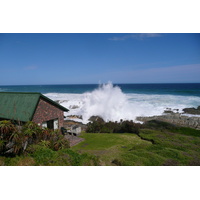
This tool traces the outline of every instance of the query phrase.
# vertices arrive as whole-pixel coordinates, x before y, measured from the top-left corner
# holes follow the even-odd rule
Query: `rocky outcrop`
[[[184,113],[196,115],[200,115],[200,106],[198,106],[196,110],[196,108],[187,108],[183,109]]]
[[[82,116],[80,115],[67,115],[67,118],[72,119],[81,119],[82,121]]]
[[[82,131],[86,131],[84,130],[88,127],[86,125],[80,122],[75,121],[71,120],[65,120],[64,122],[64,126],[62,126],[68,130],[72,129],[70,128],[76,125],[80,127],[81,127]]]
[[[188,127],[200,130],[200,117],[192,116],[188,116],[182,115],[179,113],[169,113],[169,114],[157,116],[147,117],[137,117],[136,120],[144,122],[152,120],[157,120],[166,122],[181,126]]]
[[[98,116],[91,116],[89,119],[89,121],[94,122],[95,121],[104,123],[105,122],[102,117]]]

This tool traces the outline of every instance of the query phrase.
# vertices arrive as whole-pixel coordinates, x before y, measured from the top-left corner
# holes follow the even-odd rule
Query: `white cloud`
[[[108,40],[119,41],[130,39],[135,39],[142,40],[146,38],[148,38],[161,37],[161,34],[157,33],[137,33],[133,34],[128,34],[120,37],[116,37],[108,38],[110,39]]]

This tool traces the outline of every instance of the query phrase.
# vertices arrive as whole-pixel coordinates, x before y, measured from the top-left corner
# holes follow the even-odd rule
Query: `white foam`
[[[120,88],[116,86],[114,87],[111,83],[100,85],[98,89],[95,89],[94,91],[82,94],[58,93],[50,93],[44,94],[54,100],[59,100],[59,104],[71,110],[64,115],[82,115],[84,123],[87,123],[89,118],[94,115],[101,116],[104,120],[109,121],[118,121],[121,119],[134,120],[138,116],[146,116],[161,115],[166,108],[177,109],[181,112],[183,108],[190,107],[195,107],[199,106],[200,102],[200,97],[190,96],[166,95],[140,94],[136,94],[132,93],[128,94],[124,94]]]
[[[190,117],[196,117],[200,118],[200,115],[196,114],[190,114],[184,113],[180,115]]]
[[[87,120],[90,116],[95,115],[102,117],[105,121],[110,121],[108,120],[114,121],[118,121],[121,119],[129,119],[134,117],[133,113],[129,112],[130,106],[128,100],[126,96],[121,90],[119,87],[115,87],[110,83],[101,86],[97,89],[90,93],[86,93],[84,98],[83,101],[83,107],[81,108],[81,112],[84,120]]]
[[[0,92],[6,91],[6,89],[0,88]]]

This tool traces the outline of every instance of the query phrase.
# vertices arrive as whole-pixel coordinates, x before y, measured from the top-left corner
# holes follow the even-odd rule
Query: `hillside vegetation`
[[[80,154],[73,151],[69,148],[69,143],[60,132],[61,131],[56,130],[42,129],[36,124],[32,122],[28,122],[22,126],[15,125],[9,121],[3,120],[5,121],[0,121],[0,165],[5,166],[9,165],[14,166],[36,166],[40,165],[45,166],[55,166],[92,165],[99,165],[97,158],[95,156],[86,154]]]
[[[7,121],[0,122],[0,165],[25,166],[27,165],[32,166],[42,165],[49,166],[183,166],[200,165],[200,130],[175,126],[172,124],[153,120],[142,125],[134,124],[131,122],[120,122],[121,125],[114,123],[106,123],[101,121],[99,125],[97,122],[89,124],[88,129],[90,133],[82,132],[80,137],[84,138],[85,140],[77,145],[70,148],[67,140],[58,132],[40,128],[35,124],[29,122],[19,130],[18,127]],[[119,129],[121,133],[115,133],[113,130]],[[132,130],[128,133],[123,131],[127,130]],[[90,132],[92,127],[95,133]],[[132,123],[134,127],[130,127]],[[94,127],[98,127],[95,131]],[[101,132],[103,128],[105,132]]]
[[[112,165],[135,166],[179,166],[184,165],[188,166],[193,165],[200,165],[200,130],[191,129],[191,128],[180,127],[164,122],[157,121],[153,120],[143,125],[134,133],[119,133],[121,134],[113,133],[85,133],[81,135],[86,140],[72,149],[82,152],[86,152],[95,155],[99,157],[102,165]]]

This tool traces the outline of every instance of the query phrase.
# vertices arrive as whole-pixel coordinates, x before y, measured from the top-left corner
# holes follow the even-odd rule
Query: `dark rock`
[[[64,123],[64,128],[67,129],[71,129],[72,126],[77,125],[81,127],[82,131],[86,131],[85,130],[87,127],[87,125],[83,124],[83,123],[71,120],[65,120]]]
[[[94,122],[95,121],[104,123],[106,121],[102,120],[104,119],[99,116],[92,116],[89,118],[89,122],[90,121]]]
[[[165,110],[164,113],[170,114],[175,113],[173,111],[169,110]]]
[[[175,125],[181,126],[194,128],[196,129],[200,129],[200,117],[193,116],[189,117],[190,116],[184,116],[179,113],[172,113],[170,114],[157,116],[147,117],[137,117],[136,120],[144,122],[147,122],[153,120],[157,120],[174,124]]]
[[[68,115],[67,117],[71,119],[82,119],[82,115]]]
[[[68,108],[72,109],[76,109],[80,107],[76,105],[70,105],[71,106]]]
[[[195,114],[193,115],[197,114],[195,115],[200,115],[200,106],[199,106],[196,108],[192,107],[194,108],[185,108],[183,109],[184,113],[191,114]]]

